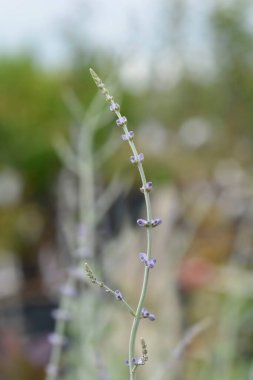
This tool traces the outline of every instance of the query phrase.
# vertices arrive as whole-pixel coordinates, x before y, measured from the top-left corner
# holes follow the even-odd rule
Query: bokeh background
[[[0,16],[0,300],[0,380],[80,379],[119,380],[129,379],[124,361],[127,356],[131,317],[117,301],[87,282],[82,263],[87,260],[105,282],[114,289],[120,288],[131,305],[136,305],[141,285],[143,267],[138,260],[138,252],[145,250],[145,233],[136,227],[136,219],[146,215],[138,174],[129,161],[129,148],[121,142],[120,132],[89,75],[89,67],[93,67],[113,92],[129,122],[129,128],[135,131],[137,145],[145,155],[144,165],[148,180],[153,180],[152,200],[154,216],[163,218],[163,224],[154,231],[153,248],[157,263],[152,273],[146,306],[156,314],[156,322],[142,321],[140,333],[148,342],[149,362],[138,370],[138,378],[157,380],[232,380],[253,379],[253,281],[252,274],[253,252],[253,185],[252,181],[253,105],[253,6],[250,0],[147,0],[133,1],[71,0],[60,1],[2,0]],[[64,347],[48,336],[56,326],[51,312],[60,304],[60,308],[69,311],[71,319],[65,323],[57,321],[58,331],[69,341]],[[59,378],[52,371],[52,349],[60,351],[60,359],[53,363],[59,372]]]

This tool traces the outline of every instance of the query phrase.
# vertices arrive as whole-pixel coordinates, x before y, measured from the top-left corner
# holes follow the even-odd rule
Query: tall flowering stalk
[[[151,256],[152,236],[152,228],[157,226],[161,223],[161,219],[152,219],[152,213],[149,193],[152,189],[152,181],[147,181],[144,171],[142,163],[144,159],[143,153],[139,153],[133,140],[134,136],[134,132],[128,130],[126,117],[121,115],[119,105],[110,94],[102,81],[94,71],[90,69],[91,75],[95,83],[105,97],[106,100],[109,104],[109,109],[116,114],[117,118],[116,122],[117,126],[123,129],[122,140],[128,142],[133,155],[130,158],[131,163],[137,166],[141,178],[142,186],[140,189],[144,195],[146,207],[146,219],[138,219],[137,224],[141,227],[145,227],[147,231],[147,248],[146,253],[143,252],[138,255],[145,267],[142,288],[138,304],[135,311],[128,305],[119,290],[113,291],[100,282],[96,280],[95,276],[89,266],[85,264],[87,274],[93,283],[105,288],[105,290],[114,293],[116,299],[120,301],[123,300],[133,316],[133,320],[129,342],[129,356],[128,360],[130,380],[135,380],[135,372],[139,365],[144,365],[148,358],[147,353],[147,347],[143,338],[141,338],[142,356],[136,360],[135,353],[136,337],[141,317],[142,318],[147,318],[152,321],[155,321],[155,316],[147,311],[144,307],[144,303],[147,291],[149,275],[150,270],[154,267],[156,260]]]

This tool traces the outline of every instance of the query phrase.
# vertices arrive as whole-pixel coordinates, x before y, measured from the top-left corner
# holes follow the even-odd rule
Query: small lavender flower
[[[159,218],[155,218],[157,219],[154,219],[151,221],[152,227],[155,227],[161,224],[162,222],[163,221]]]
[[[137,223],[140,227],[146,227],[150,224],[149,223],[147,220],[143,219],[139,219],[138,218]]]
[[[116,299],[120,301],[123,299],[122,293],[118,290],[115,290],[114,293]]]
[[[148,181],[146,184],[145,188],[142,186],[140,189],[140,190],[143,194],[146,190],[146,192],[150,192],[152,189],[152,181]]]
[[[137,362],[137,365],[144,365],[145,363],[144,359],[142,358],[144,357],[140,357]]]
[[[156,261],[156,259],[155,258],[151,258],[148,262],[147,265],[150,269],[154,268]]]
[[[125,141],[132,140],[134,136],[134,132],[133,131],[129,131],[125,134],[121,134],[123,135],[121,136],[123,141]]]
[[[132,363],[135,365],[139,364],[138,363],[137,359],[135,358],[137,357],[133,357],[132,359]],[[129,359],[126,359],[125,362],[125,364],[129,366]]]
[[[148,317],[150,321],[155,321],[156,317],[155,319],[155,315],[150,313]]]
[[[141,262],[145,263],[146,266],[148,262],[147,255],[147,254],[143,252],[142,252],[140,253],[139,254],[139,258]]]
[[[139,257],[140,261],[144,263],[145,265],[151,269],[154,268],[156,261],[156,259],[154,258],[150,258],[152,259],[148,260],[147,255],[146,253],[142,252],[140,254],[139,252]]]
[[[58,346],[62,346],[66,344],[67,342],[67,338],[61,335],[56,333],[51,333],[53,334],[49,334],[48,339],[50,343],[50,344]]]
[[[126,124],[127,122],[127,118],[124,116],[120,116],[122,117],[119,117],[116,121],[117,126],[122,126]]]
[[[112,101],[109,108],[111,112],[119,111],[120,108],[119,104],[113,101]]]
[[[138,163],[143,161],[144,159],[144,155],[143,153],[139,153],[138,156],[130,156],[130,160],[132,164]]]
[[[148,311],[146,308],[142,308],[141,313],[143,318],[148,318],[150,313]]]
[[[143,318],[149,318],[150,321],[154,321],[156,319],[154,314],[150,313],[146,308],[142,308],[141,313]]]

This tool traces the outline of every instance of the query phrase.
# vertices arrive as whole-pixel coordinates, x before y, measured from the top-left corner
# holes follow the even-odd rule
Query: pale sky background
[[[132,43],[141,55],[149,50],[153,52],[159,47],[159,42],[162,32],[162,28],[166,27],[164,10],[173,2],[168,0],[58,0],[0,0],[0,53],[11,53],[26,49],[35,52],[42,62],[48,64],[60,64],[66,57],[66,50],[63,43],[63,30],[67,28],[74,34],[80,34],[84,30],[90,46],[99,47],[103,49],[112,49],[123,53]],[[206,54],[204,40],[205,26],[204,21],[206,12],[216,0],[185,0],[188,5],[187,17],[189,24],[189,30],[185,32],[188,47],[197,53],[201,50],[202,55]]]

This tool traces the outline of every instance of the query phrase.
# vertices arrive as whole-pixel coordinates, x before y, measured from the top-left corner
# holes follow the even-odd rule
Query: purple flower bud
[[[139,252],[139,258],[141,262],[145,263],[146,266],[148,263],[148,261],[146,253],[141,252],[140,254]]]
[[[142,308],[142,309],[141,313],[143,318],[145,318],[149,317],[149,313],[147,309],[146,308]]]
[[[145,154],[141,153],[136,157],[137,156],[130,156],[130,160],[132,164],[136,163],[141,162],[144,160],[144,155]]]
[[[57,309],[52,311],[52,317],[57,320],[61,320],[68,321],[71,319],[70,314],[67,310],[61,309]]]
[[[151,221],[152,227],[155,227],[161,224],[162,222],[163,221],[159,218],[155,218],[157,219],[154,219]]]
[[[140,190],[143,194],[144,193],[146,189],[146,192],[150,192],[152,189],[152,182],[150,181],[148,182],[147,182],[145,187],[145,189],[143,185],[140,189]]]
[[[144,154],[142,153],[141,152],[138,156],[138,161],[141,162],[144,160]]]
[[[152,189],[152,185],[153,187],[152,182],[153,181],[148,181],[146,185],[146,189],[147,191],[151,191]]]
[[[148,317],[150,321],[155,321],[156,317],[155,319],[155,315],[150,313]]]
[[[122,134],[122,139],[123,141],[127,141],[133,139],[134,135],[134,132],[133,131],[129,131],[127,134]]]
[[[135,366],[136,364],[137,366],[138,362],[135,356],[134,358],[133,356],[132,361]],[[129,366],[129,359],[126,359],[125,362],[125,364]]]
[[[126,124],[127,122],[127,118],[124,116],[122,116],[116,120],[117,127],[118,126],[122,126]]]
[[[138,218],[137,223],[140,227],[145,227],[149,225],[149,222],[147,220],[143,219],[139,219]]]
[[[140,357],[137,362],[137,365],[144,365],[145,363],[144,359],[141,357]]]
[[[136,163],[137,161],[136,157],[134,156],[130,156],[130,160],[132,164]]]
[[[124,298],[123,297],[120,291],[119,290],[115,290],[114,293],[116,299],[120,301]]]
[[[110,106],[109,108],[111,112],[114,112],[119,110],[120,108],[119,104],[113,101]]]
[[[148,262],[147,264],[150,269],[154,268],[156,261],[156,259],[155,258],[151,258]]]
[[[48,339],[50,343],[51,344],[57,346],[62,346],[66,344],[67,342],[67,338],[56,333],[51,333],[53,334],[49,334]]]

